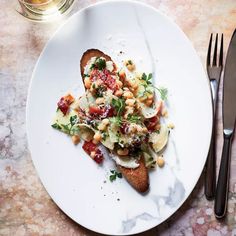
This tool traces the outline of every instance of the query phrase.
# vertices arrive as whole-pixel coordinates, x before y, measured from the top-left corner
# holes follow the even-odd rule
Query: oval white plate
[[[197,54],[184,34],[175,23],[153,8],[136,2],[118,1],[112,1],[94,5],[79,12],[69,19],[56,33],[48,43],[41,55],[34,72],[29,92],[27,106],[27,127],[28,139],[33,161],[43,184],[52,198],[61,209],[74,220],[85,227],[97,232],[114,235],[122,235],[138,233],[149,229],[163,222],[179,208],[192,191],[202,171],[206,158],[210,141],[212,121],[212,109],[209,85]],[[108,159],[101,168],[85,154],[80,145],[74,146],[69,137],[51,128],[51,122],[55,112],[57,102],[62,95],[71,92],[76,96],[84,92],[82,81],[80,75],[79,64],[82,53],[90,48],[97,48],[110,55],[119,65],[126,57],[134,60],[138,69],[147,73],[152,72],[157,86],[161,85],[167,87],[169,91],[168,103],[169,115],[169,121],[174,122],[175,128],[171,133],[167,149],[164,154],[166,161],[166,167],[150,172],[150,190],[145,196],[138,193],[122,178],[110,184],[109,180],[109,170],[114,168],[113,162]]]

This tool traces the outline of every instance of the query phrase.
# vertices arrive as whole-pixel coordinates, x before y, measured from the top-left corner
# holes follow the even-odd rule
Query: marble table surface
[[[15,12],[16,0],[0,0],[0,99],[1,103],[0,110],[0,229],[0,235],[67,235],[90,236],[101,235],[90,231],[75,223],[69,218],[56,206],[43,187],[33,166],[27,145],[25,123],[25,111],[28,87],[33,69],[40,54],[47,41],[65,19],[45,24],[34,23],[26,20]],[[142,1],[153,6],[173,19],[182,29],[193,44],[204,66],[205,62],[209,36],[211,32],[224,33],[225,41],[225,48],[227,48],[231,35],[236,25],[236,0],[144,0]],[[194,190],[182,207],[171,217],[159,226],[139,236],[170,235],[194,235],[201,236],[236,235],[236,140],[234,139],[232,150],[230,189],[227,217],[222,221],[216,221],[213,211],[213,201],[207,201],[204,195],[204,172]],[[217,116],[217,157],[219,166],[222,147],[222,122],[221,109],[219,109]],[[93,0],[78,0],[71,14],[89,5],[99,1]],[[219,107],[221,107],[222,97],[222,84],[220,84]]]

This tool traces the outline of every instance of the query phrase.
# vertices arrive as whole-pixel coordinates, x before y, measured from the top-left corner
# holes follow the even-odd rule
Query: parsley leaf
[[[160,88],[156,88],[160,94],[161,98],[163,101],[167,99],[168,92],[167,88],[162,87]]]
[[[111,174],[109,177],[109,180],[112,182],[116,180],[116,178],[122,178],[122,174],[118,172],[115,170],[110,170]]]
[[[122,98],[114,99],[113,97],[112,101],[112,105],[116,110],[118,116],[120,116],[124,110],[125,106],[125,100]]]
[[[141,117],[137,115],[133,115],[129,114],[127,119],[129,119],[127,120],[131,123],[140,123],[141,121]]]
[[[97,66],[99,70],[102,70],[106,68],[106,61],[103,59],[99,58],[96,63]]]
[[[75,125],[77,121],[77,115],[72,116],[70,118],[70,122],[71,126]]]
[[[102,70],[106,68],[106,60],[105,60],[101,58],[96,58],[95,62],[91,65],[90,69],[98,68],[96,69],[101,70]]]
[[[68,124],[58,124],[56,123],[51,126],[54,128],[60,130],[69,135],[71,135],[78,134],[78,133],[80,129],[77,125],[76,127],[77,121],[77,115],[75,115],[70,117],[70,123]]]
[[[117,117],[113,117],[109,118],[110,122],[118,126],[122,124],[122,120],[120,116],[115,116]]]
[[[148,85],[153,83],[151,81],[152,79],[152,73],[150,73],[147,75],[144,73],[143,72],[141,79],[145,81]]]
[[[52,125],[51,126],[56,129],[61,130],[61,126],[59,124],[55,123]]]

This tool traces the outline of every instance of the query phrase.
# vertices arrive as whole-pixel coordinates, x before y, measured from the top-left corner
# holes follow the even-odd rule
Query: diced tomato
[[[94,152],[97,147],[96,144],[95,145],[92,141],[86,142],[88,141],[85,141],[82,147],[86,153],[90,155],[90,154],[93,150]]]
[[[70,104],[74,102],[74,97],[69,94],[61,98],[57,104],[58,107],[65,116],[67,112],[68,112]]]
[[[100,149],[98,149],[95,151],[95,155],[93,159],[93,160],[99,164],[101,164],[103,161],[104,157]]]
[[[126,123],[122,123],[120,127],[120,130],[122,134],[127,134],[129,131],[129,125]]]
[[[104,110],[99,108],[100,107],[95,106],[91,106],[90,108],[89,106],[89,113],[92,115],[102,115],[104,112]]]
[[[157,125],[159,120],[157,116],[155,116],[153,117],[149,119],[148,119],[144,122],[146,126],[149,131],[153,131],[154,130],[156,125]]]
[[[95,162],[99,164],[103,162],[104,157],[101,151],[96,144],[95,145],[92,141],[86,142],[88,141],[85,141],[82,147],[87,154],[90,155],[90,156]],[[91,152],[95,152],[95,156],[94,154],[92,157]]]
[[[90,79],[93,81],[100,80],[98,79],[102,80],[105,86],[113,91],[116,91],[118,89],[118,85],[116,84],[116,80],[112,75],[110,71],[106,69],[102,70],[103,71],[96,69],[95,69],[91,72]]]
[[[105,118],[114,116],[114,112],[115,112],[114,108],[111,106],[107,106],[104,108],[104,112],[102,116],[100,117]]]
[[[90,115],[94,117],[99,118],[99,117],[102,118],[112,117],[114,114],[114,108],[110,106],[107,106],[103,108],[100,108],[95,106],[91,106],[90,108],[89,106],[89,111]]]

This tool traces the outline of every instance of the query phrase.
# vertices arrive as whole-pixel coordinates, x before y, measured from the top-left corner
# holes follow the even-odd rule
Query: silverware
[[[236,99],[236,28],[231,39],[227,54],[225,68],[224,76],[223,101],[222,109],[223,119],[223,131],[224,141],[219,174],[216,191],[215,206],[214,208],[215,212],[215,216],[219,219],[224,217],[226,212],[227,204],[228,193],[230,170],[230,159],[231,145],[233,137],[235,127],[236,111],[236,107],[235,103]]]
[[[216,36],[213,56],[213,60],[211,63],[211,54],[212,40],[213,34],[211,34],[209,44],[207,56],[207,71],[210,82],[212,95],[213,105],[213,123],[211,143],[210,147],[206,164],[205,185],[205,195],[208,200],[213,199],[215,195],[216,177],[216,139],[215,135],[216,125],[215,119],[216,120],[218,91],[223,65],[223,33],[221,36],[220,50],[218,64],[217,61],[217,56],[218,38],[218,34],[216,34]]]

